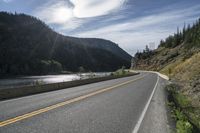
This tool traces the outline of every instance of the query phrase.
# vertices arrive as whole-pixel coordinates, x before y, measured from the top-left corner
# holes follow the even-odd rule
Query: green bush
[[[130,73],[130,72],[125,70],[125,66],[122,66],[122,68],[117,70],[118,71],[116,71],[110,74],[113,75],[117,75],[117,76],[121,75],[125,75]]]
[[[174,97],[178,105],[179,103],[180,107],[184,108],[189,107],[191,102],[190,101],[187,97],[182,94],[177,92],[178,93],[174,93]]]
[[[177,133],[192,133],[193,129],[193,126],[187,121],[182,120],[178,120],[176,124],[176,129]]]

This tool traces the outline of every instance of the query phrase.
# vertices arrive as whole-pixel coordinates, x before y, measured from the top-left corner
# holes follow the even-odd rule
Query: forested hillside
[[[112,71],[122,67],[123,66],[129,67],[130,65],[131,56],[123,50],[116,44],[110,41],[101,39],[80,38],[76,38],[62,35],[55,32],[50,28],[43,22],[36,18],[23,14],[13,14],[4,12],[0,12],[0,74],[3,75],[7,74],[12,75],[40,74],[55,73],[62,71],[79,71],[80,68],[83,68],[88,71]]]
[[[135,55],[135,57],[137,61],[137,67],[145,69],[159,70],[158,71],[166,69],[166,66],[171,63],[180,59],[180,57],[182,61],[184,61],[189,58],[193,55],[199,52],[200,46],[200,18],[199,20],[192,25],[193,26],[190,25],[184,26],[183,30],[179,30],[179,28],[177,28],[177,33],[173,34],[175,35],[170,35],[169,37],[164,40],[162,40],[161,39],[160,44],[157,49],[152,51],[148,49],[148,47],[142,52],[137,52]]]

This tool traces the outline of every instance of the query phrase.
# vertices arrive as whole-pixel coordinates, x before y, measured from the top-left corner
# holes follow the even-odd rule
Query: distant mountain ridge
[[[78,38],[66,36],[57,33],[50,28],[42,21],[34,17],[23,14],[13,14],[5,12],[0,12],[0,74],[43,74],[51,72],[57,72],[62,70],[69,71],[79,71],[80,67],[85,69],[89,71],[113,71],[122,67],[123,66],[130,67],[131,56],[122,49],[116,44],[110,41],[101,39],[91,38]]]
[[[112,53],[117,55],[122,58],[128,61],[132,60],[131,59],[129,54],[127,54],[127,52],[122,49],[115,43],[109,40],[102,39],[96,38],[77,38],[69,37],[69,40],[71,40],[78,43],[79,42],[86,46],[90,46],[89,47],[102,49],[112,52]]]

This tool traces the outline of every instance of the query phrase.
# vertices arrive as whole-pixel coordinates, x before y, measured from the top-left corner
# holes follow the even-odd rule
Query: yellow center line
[[[35,111],[25,114],[19,116],[6,120],[0,122],[0,127],[2,127],[19,121],[35,116],[46,112],[63,106],[79,101],[83,100],[84,99],[88,98],[92,96],[94,96],[101,93],[106,92],[113,89],[130,83],[138,80],[144,78],[144,77],[145,76],[141,77],[131,80],[127,81],[123,83],[117,84],[117,85],[106,88],[92,92],[88,94],[84,95],[74,98],[68,100],[60,103],[58,103],[54,105],[49,106]]]

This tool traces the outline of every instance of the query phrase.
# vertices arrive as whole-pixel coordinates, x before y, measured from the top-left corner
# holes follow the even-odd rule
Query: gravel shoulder
[[[172,121],[169,115],[169,109],[167,105],[167,95],[164,87],[165,87],[166,84],[168,84],[168,81],[160,77],[159,80],[159,82],[154,95],[152,99],[146,114],[140,127],[139,133],[171,133],[172,131],[173,122]]]

